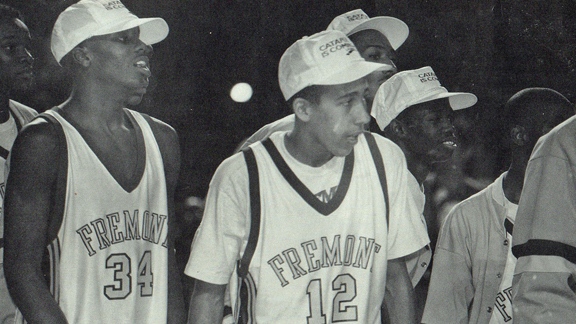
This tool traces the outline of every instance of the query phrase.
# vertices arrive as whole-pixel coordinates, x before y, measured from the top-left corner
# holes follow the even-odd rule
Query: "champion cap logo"
[[[370,19],[368,15],[364,13],[358,13],[360,14],[355,14],[346,16],[346,17],[350,23],[351,22],[361,20],[366,20]]]
[[[126,8],[122,3],[121,1],[117,0],[115,1],[110,1],[106,3],[103,3],[104,8],[107,10],[122,9]]]
[[[431,71],[432,72],[428,72],[417,74],[416,77],[420,79],[420,82],[425,83],[425,82],[434,81],[438,81],[438,77],[436,76],[435,72]]]
[[[322,58],[328,57],[331,53],[335,53],[341,50],[346,50],[346,55],[349,55],[357,49],[351,43],[348,38],[340,37],[342,38],[335,39],[326,43],[322,45],[318,48],[321,53]]]
[[[477,98],[474,94],[461,92],[450,92],[441,85],[436,74],[431,67],[427,66],[422,68],[414,70],[408,70],[397,73],[383,83],[378,90],[375,96],[371,114],[376,120],[381,130],[384,130],[390,123],[394,119],[403,111],[407,108],[416,104],[444,98],[448,98],[450,106],[453,110],[458,110],[467,108],[472,106],[477,103]]]
[[[285,99],[288,100],[294,95],[306,87],[313,85],[336,85],[348,83],[362,78],[375,71],[391,69],[390,65],[368,62],[362,58],[353,44],[343,32],[336,30],[327,30],[298,40],[285,51],[280,60],[278,77],[281,89]]]

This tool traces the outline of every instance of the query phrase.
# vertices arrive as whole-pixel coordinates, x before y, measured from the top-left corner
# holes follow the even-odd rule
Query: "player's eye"
[[[13,45],[15,44],[9,43],[7,44],[2,44],[1,48],[5,51],[8,51],[9,52],[13,50],[15,46]]]

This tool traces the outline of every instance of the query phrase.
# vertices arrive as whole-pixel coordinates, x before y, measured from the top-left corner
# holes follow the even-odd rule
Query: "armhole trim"
[[[383,193],[386,207],[386,217],[387,229],[389,225],[390,210],[389,195],[387,184],[386,173],[380,150],[379,149],[373,135],[369,132],[365,132],[365,137],[376,167]]]

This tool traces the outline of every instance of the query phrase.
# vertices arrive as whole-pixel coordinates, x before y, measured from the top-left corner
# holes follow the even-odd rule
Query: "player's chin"
[[[452,149],[448,149],[444,148],[436,151],[431,154],[429,154],[430,160],[434,162],[446,162],[450,160],[451,160],[454,150]]]
[[[11,85],[10,89],[11,93],[21,95],[19,94],[24,94],[31,89],[33,84],[32,80],[28,80],[20,82],[15,82]]]
[[[356,142],[349,142],[347,143],[343,143],[333,150],[333,155],[336,156],[344,157],[350,154],[356,144]]]
[[[142,95],[134,95],[129,97],[127,104],[133,106],[133,105],[137,105],[141,103],[143,97],[143,93]]]

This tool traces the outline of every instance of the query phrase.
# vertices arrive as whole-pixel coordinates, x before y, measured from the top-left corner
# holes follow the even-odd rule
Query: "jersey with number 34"
[[[51,290],[69,323],[126,323],[153,324],[166,323],[167,313],[167,274],[168,254],[167,243],[168,223],[167,196],[162,158],[156,141],[147,121],[138,113],[129,111],[141,129],[146,151],[144,172],[139,184],[129,192],[118,184],[73,126],[55,112],[49,111],[61,123],[67,141],[68,167],[65,207],[63,221],[56,240],[49,247],[51,261]]]

